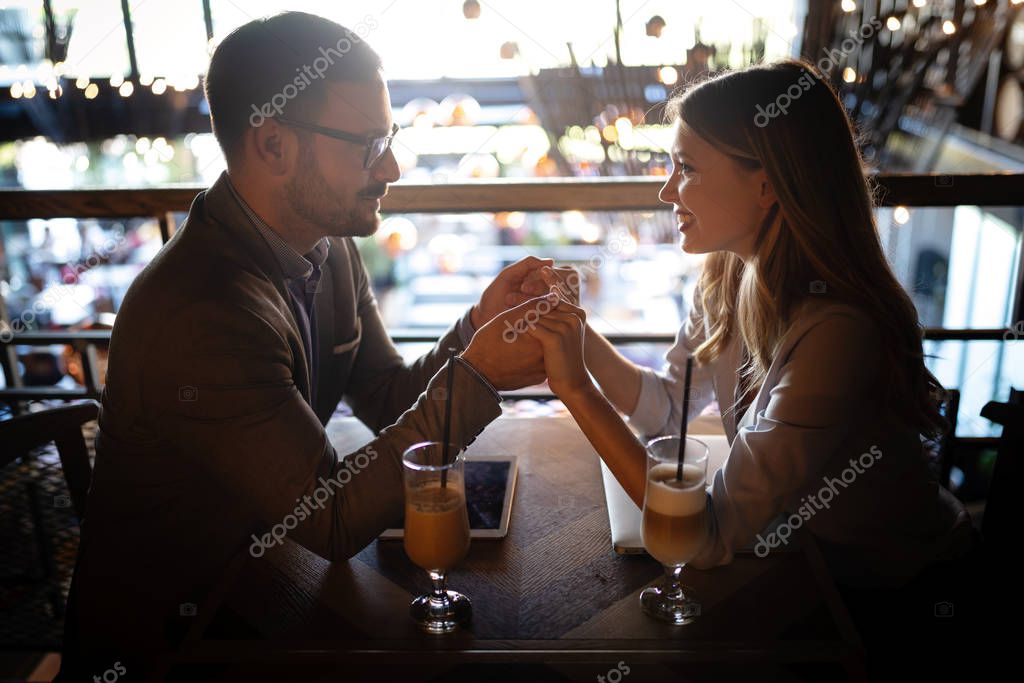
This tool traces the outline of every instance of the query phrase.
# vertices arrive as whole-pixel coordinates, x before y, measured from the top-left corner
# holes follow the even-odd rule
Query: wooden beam
[[[667,206],[658,200],[657,194],[663,180],[649,177],[581,178],[477,181],[442,184],[396,184],[391,186],[381,209],[386,213],[457,213],[511,211],[667,211]],[[158,216],[167,212],[187,212],[196,195],[206,188],[196,184],[153,189],[25,190],[0,190],[0,220],[18,220],[61,217],[104,218]],[[965,205],[990,206],[1020,206],[1024,201],[1024,174],[992,173],[968,175],[927,174],[882,174],[873,177],[879,206],[950,207]]]

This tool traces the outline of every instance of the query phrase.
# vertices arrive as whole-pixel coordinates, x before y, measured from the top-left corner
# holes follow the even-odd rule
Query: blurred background
[[[909,190],[910,201],[878,209],[878,228],[893,265],[928,328],[988,329],[990,339],[932,339],[927,344],[933,369],[946,384],[962,391],[962,435],[993,434],[991,424],[973,417],[984,402],[1024,382],[1021,345],[1004,343],[992,330],[1020,336],[1021,213],[1016,200],[997,207],[972,205],[972,188],[985,197],[984,173],[1022,171],[1021,114],[1024,109],[1024,28],[1019,3],[1008,0],[771,0],[697,3],[665,0],[370,0],[277,2],[270,0],[4,0],[0,9],[0,186],[33,191],[118,188],[197,190],[213,181],[226,166],[210,130],[201,81],[210,54],[223,36],[253,18],[291,8],[317,13],[348,26],[382,54],[399,132],[394,148],[405,182],[432,188],[430,212],[387,213],[379,234],[359,242],[388,323],[400,339],[434,336],[462,313],[501,266],[530,253],[586,267],[585,302],[598,328],[627,340],[622,350],[636,361],[657,367],[684,313],[700,259],[682,254],[672,217],[656,201],[657,179],[668,174],[671,131],[663,122],[661,105],[677,88],[706,73],[801,54],[826,70],[862,131],[865,156],[875,173],[942,174],[926,181],[932,194]],[[15,333],[108,329],[135,274],[150,260],[184,215],[18,217],[27,209],[0,211],[0,287],[3,321]],[[80,344],[14,345],[0,387],[41,387],[88,388]],[[464,210],[463,182],[526,183],[552,181],[565,211]],[[594,210],[566,199],[575,186],[558,179],[627,176],[650,183],[622,191],[626,205],[641,193],[650,200],[643,210]],[[402,344],[409,356],[420,354],[426,342]],[[6,194],[5,207],[17,206],[25,197]],[[94,369],[101,385],[103,344]]]

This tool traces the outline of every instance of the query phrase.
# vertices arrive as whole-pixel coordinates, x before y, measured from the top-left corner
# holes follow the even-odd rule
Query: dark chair
[[[99,405],[93,400],[27,414],[0,422],[0,470],[20,459],[28,457],[37,449],[49,443],[56,445],[64,478],[70,494],[70,504],[80,520],[84,517],[92,473],[86,442],[82,432],[82,425],[98,418]],[[53,546],[50,535],[43,522],[44,518],[38,483],[30,478],[25,484],[28,503],[42,574],[35,581],[51,584],[50,597],[56,615],[63,615],[64,599],[57,581]]]
[[[948,489],[951,485],[950,478],[955,459],[955,445],[960,396],[960,392],[954,388],[946,391],[940,410],[943,416],[949,423],[949,430],[939,438],[939,451],[940,483]]]
[[[948,421],[949,429],[936,439],[925,439],[923,444],[929,459],[929,468],[942,486],[951,490],[951,473],[955,463],[956,451],[956,434],[960,395],[959,391],[954,389],[944,391],[938,405],[940,414]]]
[[[986,403],[981,412],[982,416],[1003,427],[997,448],[997,455],[993,468],[982,523],[982,537],[988,553],[992,559],[1006,557],[1016,539],[1016,524],[1019,520],[1015,513],[1016,497],[1021,490],[1024,458],[1024,392],[1011,388],[1009,399],[1006,403],[994,402]]]

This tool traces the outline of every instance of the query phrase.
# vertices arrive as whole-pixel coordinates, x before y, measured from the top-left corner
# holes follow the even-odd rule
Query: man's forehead
[[[353,132],[386,132],[390,130],[392,117],[387,86],[382,79],[368,82],[327,82],[326,87],[326,94],[323,111],[324,120],[339,126],[345,125]]]

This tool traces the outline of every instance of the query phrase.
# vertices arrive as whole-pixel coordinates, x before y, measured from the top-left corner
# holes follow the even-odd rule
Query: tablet
[[[469,518],[471,539],[498,539],[507,536],[512,503],[517,476],[517,456],[510,456],[466,455],[464,467],[467,508]],[[385,540],[403,539],[403,528],[386,529],[379,537]]]

